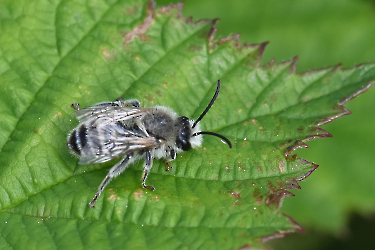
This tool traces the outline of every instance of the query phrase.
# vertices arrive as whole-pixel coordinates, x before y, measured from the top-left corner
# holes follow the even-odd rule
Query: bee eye
[[[185,140],[181,140],[179,137],[176,142],[178,147],[182,149],[183,151],[187,151],[191,149],[191,145],[189,141]]]
[[[187,151],[191,149],[190,136],[191,138],[191,130],[190,123],[188,118],[183,116],[178,118],[178,123],[179,129],[178,136],[176,140],[177,147],[183,149],[181,150]]]

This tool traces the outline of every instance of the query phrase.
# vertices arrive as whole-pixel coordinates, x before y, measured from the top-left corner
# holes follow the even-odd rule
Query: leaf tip
[[[258,64],[257,66],[259,67],[262,58],[266,47],[269,43],[269,41],[265,41],[265,42],[258,44],[259,48],[258,56],[257,58]],[[273,61],[272,64],[274,61],[273,59]]]
[[[291,68],[292,74],[295,74],[296,73],[297,63],[299,56],[295,56],[292,60],[292,63]]]
[[[352,99],[365,92],[372,86],[375,85],[375,81],[371,81],[365,85],[360,89],[349,96],[341,100],[338,105],[342,105],[341,106]],[[348,114],[352,113],[348,110],[345,110],[349,113],[346,114]]]
[[[277,238],[284,238],[286,234],[300,232],[298,233],[303,233],[304,231],[303,229],[294,219],[287,215],[283,213],[283,216],[287,218],[291,223],[294,228],[295,229],[283,230],[276,233],[265,236],[261,238],[262,243],[263,243],[269,240]]]

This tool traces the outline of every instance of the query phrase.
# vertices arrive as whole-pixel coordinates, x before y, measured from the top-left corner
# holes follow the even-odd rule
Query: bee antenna
[[[232,147],[232,145],[230,141],[228,140],[230,139],[228,139],[222,135],[212,132],[204,131],[199,131],[201,132],[197,132],[192,135],[192,137],[195,136],[202,135],[200,134],[212,135],[220,138],[226,142],[229,146],[231,149]]]
[[[217,97],[220,89],[220,80],[218,80],[217,88],[215,93],[213,97],[208,105],[204,111],[194,123],[192,127],[193,128],[197,125],[200,120],[202,120],[202,119],[206,114],[209,110],[213,104]]]

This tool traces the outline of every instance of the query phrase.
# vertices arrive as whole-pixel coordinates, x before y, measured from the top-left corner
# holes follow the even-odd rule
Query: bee
[[[217,97],[220,89],[220,80],[218,80],[217,88],[215,93],[209,104],[199,118],[195,121],[184,116],[177,115],[172,109],[162,106],[148,107],[140,107],[140,102],[135,99],[126,100],[124,101],[120,98],[113,102],[102,102],[92,106],[79,110],[79,103],[72,104],[76,111],[76,116],[79,121],[78,126],[71,131],[67,138],[67,146],[70,151],[79,158],[79,164],[85,165],[90,164],[97,164],[106,162],[116,158],[122,157],[122,159],[109,170],[109,172],[100,185],[97,192],[92,200],[89,204],[90,207],[94,207],[96,201],[102,192],[112,179],[122,173],[131,164],[143,158],[144,160],[142,179],[142,187],[153,191],[155,187],[146,185],[146,180],[153,165],[153,159],[165,159],[166,163],[166,171],[170,170],[169,162],[176,159],[177,153],[200,147],[203,140],[202,135],[212,135],[218,137],[228,144],[231,149],[231,142],[225,137],[214,132],[200,131],[200,127],[199,123],[209,110]]]

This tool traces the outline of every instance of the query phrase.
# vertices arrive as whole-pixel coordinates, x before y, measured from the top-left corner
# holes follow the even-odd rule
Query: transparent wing
[[[157,139],[144,133],[142,130],[134,126],[130,129],[125,127],[123,123],[115,119],[114,121],[106,116],[102,118],[95,118],[88,121],[92,126],[87,126],[88,130],[87,144],[83,147],[81,151],[79,164],[94,164],[106,162],[111,160],[136,151],[140,151],[152,148],[159,147],[165,143],[165,141],[161,139]]]
[[[96,119],[101,118],[112,118],[112,121],[124,121],[136,117],[140,116],[150,108],[144,108],[128,106],[128,102],[118,101],[115,102],[105,102],[101,103],[76,111],[76,115],[77,119],[81,122],[85,122],[91,119],[96,118]]]

